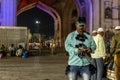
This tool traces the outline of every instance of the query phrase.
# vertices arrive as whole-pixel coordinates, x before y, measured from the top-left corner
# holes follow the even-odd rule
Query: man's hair
[[[79,17],[76,22],[78,24],[82,24],[80,25],[86,24],[86,20],[85,17]]]

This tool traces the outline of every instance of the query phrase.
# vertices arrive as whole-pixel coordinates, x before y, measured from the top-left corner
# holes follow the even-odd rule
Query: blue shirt
[[[88,47],[92,49],[92,53],[96,48],[96,45],[94,41],[92,36],[86,33],[83,34],[87,37],[87,40],[86,38],[84,42],[76,39],[76,37],[79,33],[76,31],[74,31],[69,34],[68,35],[65,41],[65,49],[69,54],[68,65],[80,66],[84,66],[90,64],[90,62],[86,57],[82,58],[81,59],[78,55],[78,47],[77,49],[76,45],[80,44],[84,44],[87,48]]]

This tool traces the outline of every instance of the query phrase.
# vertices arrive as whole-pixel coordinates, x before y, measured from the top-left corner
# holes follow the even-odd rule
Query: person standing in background
[[[115,34],[112,38],[110,44],[111,42],[110,49],[110,53],[113,57],[114,55],[114,62],[115,70],[115,74],[116,80],[120,80],[120,26],[116,26],[115,29]]]
[[[97,34],[97,32],[98,31],[94,30],[92,32],[93,40]]]
[[[103,38],[104,32],[103,28],[98,28],[97,33],[97,34],[94,38],[94,40],[96,44],[96,49],[93,55],[92,53],[91,55],[93,59],[92,60],[93,65],[97,68],[97,72],[96,73],[92,75],[91,79],[94,80],[102,80],[103,73],[104,67],[104,63],[103,59],[104,59],[106,55],[106,51],[104,39]]]
[[[97,31],[95,30],[93,30],[92,33],[93,36],[96,36],[97,35]]]

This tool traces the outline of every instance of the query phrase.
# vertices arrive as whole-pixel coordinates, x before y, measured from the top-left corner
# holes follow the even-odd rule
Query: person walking
[[[88,55],[93,52],[94,52],[94,51],[96,47],[95,43],[92,36],[89,34],[85,32],[85,22],[86,22],[84,17],[79,17],[78,20],[77,19],[75,26],[76,24],[76,30],[68,34],[68,35],[65,41],[65,50],[68,52],[69,56],[68,63],[69,67],[67,75],[68,75],[68,79],[71,80],[78,80],[79,73],[81,75],[82,79],[83,80],[90,80],[90,75],[89,66],[90,62],[87,56],[85,55],[89,54]]]
[[[92,62],[95,67],[96,67],[97,71],[96,73],[92,75],[91,79],[94,80],[102,80],[103,73],[104,67],[104,63],[103,59],[105,58],[106,54],[105,43],[103,38],[104,32],[103,28],[98,28],[97,33],[97,34],[94,38],[94,40],[96,44],[96,49],[94,53],[95,54],[91,54],[92,58]]]
[[[116,26],[115,29],[115,34],[112,38],[110,44],[111,42],[110,49],[110,53],[113,57],[114,55],[114,65],[115,69],[114,67],[115,71],[115,74],[116,80],[120,80],[120,26]]]

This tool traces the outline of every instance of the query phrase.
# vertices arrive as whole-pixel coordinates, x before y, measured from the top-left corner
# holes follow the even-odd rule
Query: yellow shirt
[[[96,34],[98,35],[94,36],[94,38],[93,38],[96,44],[96,49],[94,53],[90,55],[93,57],[91,58],[98,58],[105,57],[106,53],[104,40],[102,36],[100,34]]]

